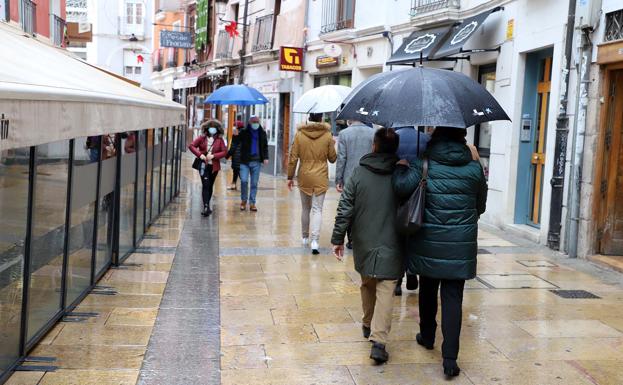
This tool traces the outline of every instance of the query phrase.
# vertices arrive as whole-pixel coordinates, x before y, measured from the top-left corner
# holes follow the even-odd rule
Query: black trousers
[[[201,176],[202,186],[202,197],[204,206],[209,206],[213,193],[213,189],[216,178],[218,171],[214,172],[210,172],[212,171],[207,169],[203,176]]]
[[[236,185],[237,181],[239,177],[240,171],[240,167],[232,167],[233,173],[232,185]]]
[[[438,292],[441,287],[441,308],[442,314],[441,319],[442,331],[444,340],[442,346],[442,355],[444,359],[449,359],[456,360],[458,356],[460,335],[462,322],[462,309],[463,295],[465,280],[443,280],[430,278],[420,275],[419,288],[419,298],[420,330],[422,337],[427,344],[434,343],[436,330],[437,326],[436,317],[438,306]]]

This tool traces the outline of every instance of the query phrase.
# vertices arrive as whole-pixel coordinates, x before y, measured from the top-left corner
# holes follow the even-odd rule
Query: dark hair
[[[444,141],[450,141],[457,142],[465,144],[468,142],[466,140],[467,130],[463,128],[448,127],[440,126],[435,128],[435,129],[430,140],[435,142]]]
[[[375,132],[374,139],[375,149],[377,153],[390,154],[395,154],[398,148],[399,144],[399,137],[393,128],[380,128]]]
[[[323,114],[321,113],[310,113],[309,116],[309,121],[320,123],[318,122],[322,122],[322,118]]]

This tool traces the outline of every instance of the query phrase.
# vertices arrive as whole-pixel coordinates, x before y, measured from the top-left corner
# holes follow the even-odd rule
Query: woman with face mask
[[[201,125],[203,134],[194,140],[188,147],[191,152],[200,160],[198,169],[202,184],[203,209],[201,215],[208,216],[213,212],[210,208],[210,201],[212,197],[214,183],[217,175],[220,170],[220,159],[226,157],[228,151],[222,136],[222,125],[216,120],[209,120]]]

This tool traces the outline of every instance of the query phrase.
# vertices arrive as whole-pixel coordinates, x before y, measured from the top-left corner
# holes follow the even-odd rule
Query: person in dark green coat
[[[396,213],[397,205],[391,182],[394,169],[398,160],[395,154],[398,147],[399,138],[393,129],[382,128],[375,133],[372,153],[363,156],[344,187],[338,206],[332,238],[333,249],[337,259],[342,260],[344,249],[344,239],[350,225],[351,229],[355,270],[361,274],[362,282],[360,289],[362,298],[363,314],[362,327],[364,337],[370,339],[373,343],[370,357],[380,364],[388,360],[388,354],[385,347],[391,327],[394,291],[397,280],[404,274],[404,268],[402,243],[396,229]]]
[[[422,228],[407,240],[407,273],[420,275],[419,309],[420,315],[420,332],[417,336],[417,342],[429,349],[433,348],[436,328],[437,294],[441,286],[442,322],[443,341],[442,349],[444,373],[449,376],[457,376],[460,370],[456,363],[458,355],[462,313],[462,303],[465,280],[476,277],[478,221],[486,207],[487,183],[477,155],[465,142],[466,129],[439,127],[434,131],[423,159],[418,159],[409,165],[406,161],[401,161],[394,174],[393,187],[399,199],[407,199],[415,190],[421,179],[424,161],[428,161],[428,174],[424,217]]]

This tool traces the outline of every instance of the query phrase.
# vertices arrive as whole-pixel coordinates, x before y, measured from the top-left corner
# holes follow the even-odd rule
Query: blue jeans
[[[241,164],[240,167],[241,191],[241,202],[247,202],[247,201],[251,204],[255,204],[259,178],[260,175],[261,163],[257,161],[253,161],[246,164]],[[251,180],[250,195],[249,192],[249,175]]]

